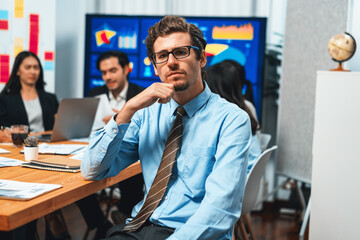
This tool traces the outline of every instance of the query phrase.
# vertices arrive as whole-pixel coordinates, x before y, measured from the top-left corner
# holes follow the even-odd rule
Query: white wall
[[[56,94],[59,100],[62,98],[79,97],[83,97],[84,61],[85,39],[84,40],[85,32],[85,13],[96,13],[96,9],[98,8],[98,2],[95,0],[56,0],[56,61],[55,76],[56,82],[55,86]]]

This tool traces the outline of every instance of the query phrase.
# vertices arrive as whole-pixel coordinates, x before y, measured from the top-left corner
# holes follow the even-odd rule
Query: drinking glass
[[[29,129],[27,125],[12,125],[11,128],[11,134],[14,147],[18,148],[22,147],[23,144],[25,139],[27,138],[28,134],[28,129]]]

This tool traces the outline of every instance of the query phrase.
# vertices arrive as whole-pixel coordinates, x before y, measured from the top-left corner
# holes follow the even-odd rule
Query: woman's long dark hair
[[[245,93],[243,93],[244,98],[249,101],[254,105],[255,105],[254,98],[253,88],[251,83],[250,81],[246,79],[246,74],[245,69],[239,62],[232,60],[227,59],[222,62],[227,62],[232,64],[236,67],[239,72],[240,76],[239,81],[240,79],[241,89],[242,89],[246,88]]]
[[[240,80],[240,74],[236,66],[232,63],[228,61],[224,61],[213,65],[208,68],[207,73],[207,77],[206,81],[211,91],[218,94],[224,98],[228,101],[237,105],[248,113],[251,123],[252,134],[254,134],[258,128],[258,123],[245,103],[245,99],[242,93],[242,86]]]
[[[43,69],[40,61],[38,57],[33,53],[29,51],[22,51],[16,56],[12,70],[10,77],[8,81],[3,89],[0,94],[0,96],[3,95],[8,94],[12,94],[20,92],[21,86],[20,79],[17,73],[21,64],[25,58],[32,56],[33,57],[38,61],[40,69],[40,74],[38,79],[36,83],[36,89],[39,90],[44,90],[45,83],[44,80],[43,73]]]

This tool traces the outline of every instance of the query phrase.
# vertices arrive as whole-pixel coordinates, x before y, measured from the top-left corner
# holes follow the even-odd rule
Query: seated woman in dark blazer
[[[53,129],[55,115],[58,108],[58,101],[55,95],[50,93],[45,92],[44,88],[45,84],[43,74],[43,70],[39,58],[33,53],[28,51],[20,52],[15,59],[11,74],[9,80],[0,94],[0,126],[8,126],[15,124],[20,124],[29,125],[31,132],[39,132]]]
[[[9,80],[0,94],[0,126],[5,127],[9,127],[15,124],[21,124],[28,125],[31,132],[40,132],[53,129],[55,117],[58,107],[58,101],[55,95],[50,93],[45,92],[44,88],[45,84],[43,74],[43,70],[39,58],[33,53],[28,51],[24,51],[19,53],[15,59],[11,74]],[[0,239],[36,239],[36,220],[13,231],[7,232],[0,232]],[[54,233],[58,238],[59,234],[63,236],[62,240],[70,238],[66,228],[66,224],[62,223],[63,228],[57,228],[60,229],[58,233],[50,230],[51,226],[47,225],[46,239],[54,239]],[[62,213],[58,210],[46,216],[47,224],[51,221],[52,226],[54,221],[59,226],[58,217]]]
[[[39,59],[34,53],[27,51],[23,51],[16,56],[10,78],[0,94],[0,126],[5,127],[9,127],[15,124],[20,124],[29,125],[31,132],[40,132],[50,130],[53,128],[55,117],[58,107],[57,97],[53,94],[45,92],[44,88],[45,84],[43,74],[43,69]],[[61,209],[50,214],[46,215],[47,225],[46,239],[71,239],[62,216]],[[84,201],[91,201],[94,203],[91,210],[95,219],[85,219],[90,229],[98,227],[96,234],[99,238],[103,236],[108,228],[112,226],[106,219],[96,201],[96,194],[84,199]],[[36,231],[36,221],[24,226],[27,235],[26,239],[32,239]],[[2,236],[10,236],[10,238],[16,239],[13,233],[0,233],[0,239],[6,239]],[[100,226],[92,226],[97,223]]]

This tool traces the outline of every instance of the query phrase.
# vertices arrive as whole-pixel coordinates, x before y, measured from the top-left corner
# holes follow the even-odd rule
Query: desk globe
[[[332,37],[329,41],[328,46],[328,50],[333,60],[339,63],[338,68],[334,69],[331,69],[331,71],[349,71],[342,68],[342,63],[345,61],[349,60],[354,54],[356,50],[356,42],[352,35],[350,35],[350,34],[346,32],[342,34],[338,34]]]

